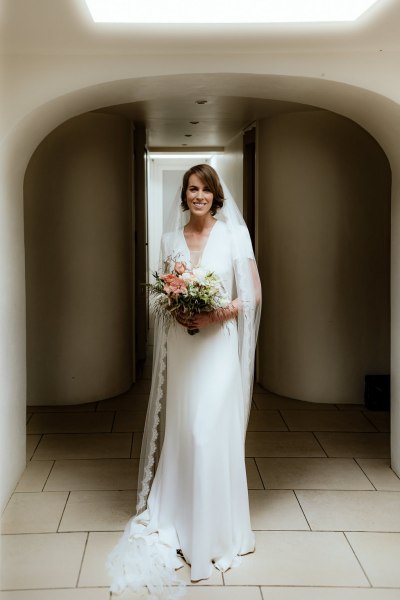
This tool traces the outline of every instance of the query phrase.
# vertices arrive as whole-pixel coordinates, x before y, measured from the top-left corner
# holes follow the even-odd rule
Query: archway
[[[392,365],[396,365],[400,357],[400,337],[397,333],[400,313],[397,309],[400,297],[400,279],[397,266],[400,261],[400,233],[397,219],[400,201],[400,151],[397,146],[397,134],[393,124],[399,121],[400,106],[387,98],[363,89],[335,82],[303,77],[244,74],[212,74],[155,76],[103,83],[71,92],[43,104],[25,116],[6,136],[1,152],[1,167],[5,208],[1,224],[1,271],[6,275],[4,288],[9,291],[3,302],[4,312],[11,315],[4,327],[2,355],[4,355],[2,378],[4,385],[3,456],[12,455],[4,471],[3,505],[10,494],[24,467],[25,433],[25,306],[24,283],[22,191],[24,173],[29,159],[39,142],[56,126],[70,117],[106,105],[160,96],[187,92],[191,89],[201,94],[212,88],[214,95],[219,93],[302,102],[328,109],[348,117],[363,127],[377,139],[389,158],[393,172],[392,208]],[[400,385],[394,368],[392,368],[392,465],[395,472],[400,473]]]

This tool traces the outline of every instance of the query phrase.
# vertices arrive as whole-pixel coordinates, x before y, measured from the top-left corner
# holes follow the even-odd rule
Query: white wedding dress
[[[113,581],[111,589],[118,592],[129,586],[135,590],[138,583],[147,585],[156,597],[172,598],[179,587],[168,587],[168,595],[157,596],[160,587],[178,583],[170,573],[183,564],[175,551],[180,548],[186,561],[191,565],[191,580],[209,579],[214,567],[224,571],[239,564],[241,555],[254,551],[254,535],[251,529],[244,453],[245,423],[236,321],[231,320],[206,327],[195,335],[189,335],[184,327],[175,322],[170,325],[167,336],[167,384],[165,432],[161,454],[145,512],[129,521],[122,538],[112,554],[113,568],[109,566]],[[224,222],[216,220],[202,252],[201,265],[219,275],[230,298],[236,297],[232,251],[227,228]],[[178,255],[190,264],[194,258],[181,231],[163,235],[163,257]],[[144,561],[153,561],[154,570],[143,564],[143,548],[146,552]],[[129,544],[133,539],[142,543],[133,548]],[[249,257],[254,256],[249,246]],[[137,577],[138,572],[143,574],[143,578]]]

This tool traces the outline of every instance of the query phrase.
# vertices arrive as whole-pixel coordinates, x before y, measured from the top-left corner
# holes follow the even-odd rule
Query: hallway
[[[243,558],[240,568],[222,574],[216,571],[210,581],[190,584],[187,566],[180,570],[188,584],[187,600],[361,600],[365,599],[396,600],[400,599],[400,574],[398,568],[400,549],[400,480],[389,467],[389,413],[367,411],[363,405],[314,404],[276,396],[256,386],[246,445],[247,467],[252,523],[257,539],[256,553]],[[143,378],[128,392],[117,397],[84,405],[27,407],[27,467],[3,514],[3,600],[107,600],[109,596],[104,560],[133,511],[141,431],[143,427],[150,380]],[[131,600],[138,597],[126,593],[115,598]]]

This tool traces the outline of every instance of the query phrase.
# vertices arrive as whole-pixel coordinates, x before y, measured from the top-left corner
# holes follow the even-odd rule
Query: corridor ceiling
[[[195,101],[198,96],[186,95],[178,98],[174,97],[119,105],[100,109],[100,112],[109,112],[123,115],[134,121],[145,123],[147,131],[147,142],[150,148],[159,148],[174,147],[187,150],[192,148],[217,147],[223,147],[242,130],[249,126],[253,121],[280,113],[307,110],[317,110],[312,107],[298,103],[252,98],[216,96],[207,95],[207,105],[198,105]]]
[[[195,24],[171,25],[115,24],[93,23],[84,0],[3,0],[0,4],[0,36],[2,53],[27,56],[42,55],[60,56],[66,59],[70,55],[94,56],[101,61],[107,61],[108,57],[118,55],[131,56],[135,63],[143,63],[143,74],[146,75],[146,55],[178,55],[193,58],[194,67],[198,55],[237,55],[239,60],[242,55],[266,55],[266,60],[273,61],[274,53],[337,53],[372,51],[378,53],[389,53],[399,49],[400,0],[383,0],[369,10],[356,22],[328,24]],[[203,105],[194,104],[198,97],[192,86],[187,94],[168,98],[104,108],[109,112],[119,112],[134,120],[145,122],[149,133],[149,146],[185,147],[224,146],[237,133],[255,120],[282,112],[313,108],[294,103],[248,98],[216,96],[211,88],[204,97],[208,102]],[[189,121],[200,121],[195,126]]]

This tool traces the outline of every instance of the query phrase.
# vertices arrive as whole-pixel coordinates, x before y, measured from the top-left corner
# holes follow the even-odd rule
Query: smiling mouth
[[[206,203],[205,202],[199,203],[201,202],[193,202],[194,206],[201,207],[206,206]]]

